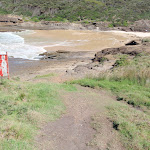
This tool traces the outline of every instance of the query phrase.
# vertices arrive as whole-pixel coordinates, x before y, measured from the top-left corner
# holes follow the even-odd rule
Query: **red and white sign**
[[[7,52],[4,56],[4,54],[0,55],[0,76],[4,77],[2,76],[8,76],[9,79],[9,71],[8,60],[8,56]]]

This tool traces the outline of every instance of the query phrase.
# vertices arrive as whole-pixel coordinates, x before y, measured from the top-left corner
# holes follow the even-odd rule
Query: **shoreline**
[[[83,50],[78,47],[75,49],[71,49],[71,47],[63,46],[63,48],[61,47],[50,47],[44,48],[48,51],[46,52],[55,52],[59,50],[66,51],[68,51],[72,53],[77,52],[77,56],[76,54],[70,57],[64,59],[64,58],[53,59],[37,60],[33,60],[14,58],[9,58],[10,73],[11,77],[13,77],[17,76],[23,79],[24,80],[28,80],[31,78],[33,78],[38,75],[42,75],[50,73],[55,73],[60,75],[66,78],[66,71],[67,71],[74,68],[79,65],[82,65],[87,64],[92,62],[91,59],[93,59],[96,52],[103,50],[106,47],[101,47],[101,49],[88,51],[87,50],[83,51],[83,53],[80,58],[78,52],[80,52]],[[120,45],[114,47],[119,47],[122,45],[122,46],[129,41],[136,38],[137,39],[136,35],[131,35],[133,34],[129,33],[130,37],[130,39],[126,38],[128,40],[124,40],[124,42]],[[36,36],[40,36],[41,38],[41,34],[33,33],[32,35],[33,37],[37,34]],[[43,33],[45,37],[45,34],[43,30],[38,31]],[[107,32],[112,32],[116,33],[113,31],[104,31],[104,32],[109,33]],[[99,32],[92,32],[95,34],[99,34]],[[62,30],[61,29],[63,35],[64,30]],[[118,30],[116,34],[118,34],[119,31]],[[49,31],[45,30],[46,33]],[[88,31],[89,33],[93,31]],[[125,34],[121,32],[120,34],[121,34]],[[86,31],[82,31],[83,33]],[[53,32],[55,32],[54,29]],[[58,31],[59,33],[60,31],[60,30]],[[69,31],[72,32],[72,30]],[[74,29],[73,32],[75,32]],[[127,36],[125,35],[124,35],[125,37]],[[109,47],[112,48],[112,46]],[[103,31],[99,31],[102,32],[103,32]]]

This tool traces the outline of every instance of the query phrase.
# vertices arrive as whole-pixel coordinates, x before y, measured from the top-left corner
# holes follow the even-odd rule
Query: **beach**
[[[20,43],[14,46],[14,52],[16,47],[17,51],[18,49],[23,47],[22,51],[18,51],[19,58],[12,56],[9,59],[10,73],[11,77],[18,76],[21,78],[28,80],[30,76],[34,77],[39,74],[47,74],[51,72],[55,72],[59,74],[65,74],[68,69],[72,69],[78,65],[81,65],[90,63],[92,58],[94,58],[95,53],[102,50],[106,48],[112,48],[124,46],[125,44],[133,39],[137,39],[139,37],[135,34],[131,33],[109,31],[109,32],[84,31],[67,30],[29,30],[21,32],[15,32],[15,36],[22,38],[21,42],[24,44],[20,46]],[[52,53],[58,51],[66,51],[77,54],[75,57],[71,57],[66,59],[59,59],[55,60],[51,59],[41,60],[41,57],[38,58],[39,54],[46,52]],[[78,52],[82,52],[81,54]],[[30,50],[31,47],[31,52]]]
[[[130,41],[130,39],[134,37],[134,35],[127,35],[123,33],[107,32],[86,31],[66,30],[36,30],[35,33],[24,36],[25,39],[34,39],[39,40],[39,37],[42,42],[40,46],[44,46],[44,50],[45,49],[48,51],[66,50],[73,51],[98,51],[105,48],[112,47],[118,47],[124,45],[125,42]]]

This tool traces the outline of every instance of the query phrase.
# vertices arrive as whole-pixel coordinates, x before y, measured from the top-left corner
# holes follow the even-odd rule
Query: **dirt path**
[[[105,105],[106,106],[112,103],[114,99],[108,93],[107,94],[103,91],[96,90],[88,88],[77,86],[77,91],[71,92],[67,92],[65,91],[61,92],[62,98],[67,108],[67,112],[61,118],[54,122],[49,122],[41,129],[40,133],[36,139],[36,147],[40,150],[109,150],[107,149],[114,150],[122,150],[124,149],[121,145],[117,137],[118,137],[114,130],[113,131],[112,125],[107,118]]]

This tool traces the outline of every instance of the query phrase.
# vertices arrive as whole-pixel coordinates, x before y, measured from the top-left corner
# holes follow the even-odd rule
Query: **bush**
[[[115,62],[114,66],[120,67],[121,66],[125,66],[129,64],[129,62],[126,55],[123,55],[120,59]]]
[[[150,42],[150,39],[149,38],[146,38],[142,39],[143,44],[145,42]]]

